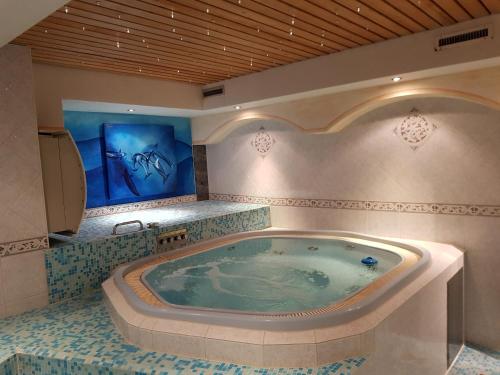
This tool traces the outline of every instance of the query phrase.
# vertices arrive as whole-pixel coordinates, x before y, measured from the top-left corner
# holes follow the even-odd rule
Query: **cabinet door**
[[[43,182],[46,206],[48,232],[57,232],[66,230],[66,220],[64,212],[64,197],[62,181],[62,175],[60,163],[59,141],[57,137],[50,135],[39,135],[39,139],[43,178]]]
[[[62,171],[64,203],[66,223],[66,230],[77,233],[84,213],[86,201],[86,185],[84,168],[77,147],[69,133],[59,136],[59,145],[61,169]]]
[[[77,148],[69,133],[63,131],[52,134],[39,134],[40,147],[48,227],[48,231],[52,233],[57,232],[70,232],[77,233],[83,217],[86,201],[86,185],[84,168]]]

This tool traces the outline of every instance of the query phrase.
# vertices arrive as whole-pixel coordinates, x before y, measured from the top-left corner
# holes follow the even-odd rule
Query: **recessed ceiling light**
[[[396,76],[392,78],[392,81],[395,82],[399,82],[402,78],[398,76]]]
[[[128,112],[132,112],[136,111],[132,108],[128,109]]]
[[[233,109],[240,110],[241,108],[241,106],[237,105],[233,107],[235,108]]]

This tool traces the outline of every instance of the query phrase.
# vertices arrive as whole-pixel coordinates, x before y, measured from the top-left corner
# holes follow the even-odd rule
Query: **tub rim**
[[[421,273],[429,264],[431,260],[430,253],[424,248],[397,241],[355,232],[328,230],[265,229],[267,230],[242,232],[200,242],[166,253],[154,254],[120,266],[114,272],[112,279],[127,302],[137,311],[145,315],[165,319],[185,321],[195,323],[253,329],[261,329],[273,331],[288,331],[312,329],[332,326],[345,323],[367,314],[375,309],[394,294],[404,285],[408,283]],[[251,314],[243,312],[200,308],[185,306],[178,308],[174,305],[161,307],[151,305],[142,300],[128,284],[124,276],[147,263],[166,256],[178,255],[178,258],[193,255],[190,251],[199,248],[209,250],[217,246],[221,246],[221,240],[225,244],[258,237],[287,237],[285,236],[322,237],[336,237],[349,242],[349,238],[367,241],[395,247],[414,253],[420,257],[413,266],[400,272],[362,299],[345,308],[309,315],[294,314],[285,316],[278,314],[268,315],[264,314]]]

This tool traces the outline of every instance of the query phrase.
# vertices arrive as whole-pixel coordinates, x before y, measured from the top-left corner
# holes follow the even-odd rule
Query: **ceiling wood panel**
[[[205,84],[315,57],[444,26],[500,12],[500,0],[73,0],[17,38],[12,42],[31,47],[34,61],[64,66],[132,74],[199,84]]]
[[[455,0],[434,0],[434,3],[444,11],[457,22],[461,22],[469,20],[472,18],[468,12]],[[495,0],[493,1],[499,1]]]
[[[498,0],[482,0],[482,2],[486,8],[487,8],[490,13],[496,13],[500,12],[500,1]]]
[[[488,10],[483,4],[481,0],[457,0],[464,9],[474,18],[481,17],[489,15],[489,11]]]

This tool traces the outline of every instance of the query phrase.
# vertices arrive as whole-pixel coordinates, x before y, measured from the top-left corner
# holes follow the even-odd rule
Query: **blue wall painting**
[[[87,181],[87,208],[164,198],[195,193],[190,120],[187,118],[85,112],[64,111],[65,126],[74,138],[81,155],[85,169]]]

